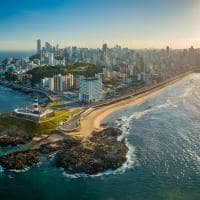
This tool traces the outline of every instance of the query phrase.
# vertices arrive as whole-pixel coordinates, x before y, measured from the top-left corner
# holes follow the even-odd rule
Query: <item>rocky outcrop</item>
[[[44,154],[49,154],[54,153],[61,150],[62,148],[62,141],[57,141],[59,142],[50,143],[42,144],[40,147],[39,151]]]
[[[65,136],[59,137],[59,135],[50,136],[43,140],[39,140],[38,144],[35,141],[35,150],[31,150],[19,152],[12,153],[7,155],[0,158],[0,165],[7,169],[23,170],[39,162],[40,158],[39,153],[45,154],[49,156],[50,159],[52,154],[55,155],[55,166],[64,168],[66,172],[71,174],[78,173],[95,174],[107,171],[108,170],[114,170],[118,168],[123,165],[126,160],[126,156],[128,149],[126,145],[124,140],[118,142],[118,138],[121,134],[121,130],[114,128],[108,128],[104,130],[99,132],[93,132],[89,138],[83,139],[77,138],[70,136]],[[6,144],[12,144],[25,143],[25,140],[16,140],[16,136],[1,136],[1,141],[7,141]],[[8,137],[10,140],[9,142]]]
[[[75,138],[68,136],[70,137],[66,137],[62,139],[64,140],[60,140],[55,142],[48,142],[41,145],[40,146],[39,150],[41,154],[42,153],[45,154],[49,154],[57,152],[63,150],[63,148],[69,148],[69,149],[77,145],[80,145],[81,143],[82,142],[78,139],[75,139]]]
[[[9,170],[24,170],[33,165],[38,163],[40,161],[40,157],[38,151],[36,150],[27,150],[29,151],[24,151],[12,153],[2,157],[0,157],[0,165],[5,168]]]
[[[77,173],[96,174],[110,169],[113,170],[119,168],[126,160],[126,156],[128,149],[126,146],[124,141],[117,141],[118,136],[120,136],[121,132],[119,129],[113,128],[108,128],[100,132],[94,132],[91,137],[79,144],[75,142],[73,145],[69,146],[65,144],[62,151],[59,152],[56,159],[56,166],[64,168],[67,172],[72,174]]]
[[[28,137],[24,137],[19,135],[12,135],[14,136],[8,135],[2,135],[4,136],[0,136],[0,147],[15,146],[16,146],[20,144],[25,144],[31,140],[32,139]]]

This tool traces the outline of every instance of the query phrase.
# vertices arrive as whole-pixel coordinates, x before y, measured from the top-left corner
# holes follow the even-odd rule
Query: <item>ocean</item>
[[[168,87],[157,96],[151,98],[143,104],[116,112],[104,121],[111,125],[121,127],[129,149],[128,160],[120,169],[95,176],[86,176],[82,174],[71,176],[67,175],[63,171],[52,166],[52,162],[47,162],[44,157],[41,164],[31,168],[27,171],[22,173],[7,172],[0,168],[0,200],[9,200],[13,199],[20,200],[26,199],[33,200],[53,200],[58,199],[81,200],[184,200],[196,200],[200,199],[200,100],[200,74],[191,74],[187,78],[176,84]],[[0,99],[5,99],[3,105],[1,100],[0,101],[0,112],[4,112],[13,108],[13,103],[17,108],[19,102],[14,102],[10,104],[10,93],[4,92],[5,88],[0,88]],[[0,154],[6,153],[8,149],[0,148]],[[17,93],[13,93],[13,98],[21,96],[23,94]],[[26,104],[26,100],[21,99],[20,105]]]
[[[23,58],[25,58],[31,56],[36,52],[33,51],[0,51],[0,65],[2,61],[6,58],[13,57],[18,59]]]
[[[21,108],[32,103],[34,99],[34,96],[30,94],[19,93],[18,91],[13,90],[9,88],[4,87],[0,85],[0,113],[11,112],[16,108]]]

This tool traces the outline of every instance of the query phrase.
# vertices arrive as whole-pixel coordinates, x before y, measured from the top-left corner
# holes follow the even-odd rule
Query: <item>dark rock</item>
[[[11,135],[2,135],[4,136],[0,136],[0,147],[15,146],[19,145],[20,144],[25,144],[30,141],[30,138],[17,135],[9,136]]]
[[[70,149],[76,146],[80,146],[81,143],[80,140],[76,139],[72,137],[67,137],[63,140],[55,142],[51,142],[40,145],[39,151],[42,153],[47,154],[55,153],[55,152],[65,149]]]
[[[29,151],[24,151],[12,153],[2,157],[0,157],[0,165],[5,168],[9,170],[24,170],[33,165],[38,163],[40,161],[40,157],[38,151],[36,150],[27,150]]]
[[[58,151],[62,149],[63,145],[62,141],[57,141],[59,142],[50,143],[42,144],[39,149],[40,152],[46,154],[50,154]]]
[[[81,140],[71,137],[66,137],[63,142],[63,148],[66,149],[70,149],[74,147],[82,145],[81,144]]]
[[[98,174],[97,173],[103,172],[109,169],[113,170],[119,168],[126,160],[126,156],[128,149],[126,146],[124,141],[117,141],[118,136],[120,136],[121,132],[119,129],[113,128],[109,128],[99,132],[94,132],[88,140],[74,146],[70,148],[65,148],[57,154],[56,162],[56,166],[64,168],[67,172],[72,174],[75,173]]]

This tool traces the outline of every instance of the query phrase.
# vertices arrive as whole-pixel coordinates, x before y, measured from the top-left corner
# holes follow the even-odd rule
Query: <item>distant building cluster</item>
[[[37,42],[37,53],[29,58],[20,58],[22,59],[9,58],[5,59],[0,67],[0,77],[4,76],[10,81],[12,81],[14,76],[17,83],[30,86],[33,77],[27,72],[36,68],[42,69],[48,66],[48,69],[53,69],[50,77],[46,75],[48,71],[44,72],[46,77],[42,76],[39,80],[41,82],[34,85],[34,86],[43,90],[47,90],[56,94],[61,95],[72,90],[77,93],[77,100],[86,103],[92,103],[108,97],[112,97],[130,87],[137,87],[141,85],[150,85],[158,83],[196,66],[200,66],[200,49],[195,49],[193,46],[188,49],[172,49],[168,46],[164,49],[144,49],[138,50],[123,48],[119,45],[109,48],[107,44],[103,44],[101,48],[91,49],[93,48],[79,48],[75,46],[63,48],[59,48],[59,45],[54,46],[47,42],[43,45],[40,39]],[[87,70],[86,65],[90,65],[94,72],[92,77]],[[59,71],[60,68],[67,69],[67,66],[71,68],[68,74],[68,70]],[[96,73],[95,68],[102,69]],[[85,72],[84,75],[80,73]]]
[[[49,89],[47,90],[53,91],[59,93],[61,93],[69,90],[73,88],[74,84],[74,79],[73,74],[72,74],[68,73],[70,74],[64,75],[59,74],[49,78],[45,78],[41,80],[41,84],[42,88]]]

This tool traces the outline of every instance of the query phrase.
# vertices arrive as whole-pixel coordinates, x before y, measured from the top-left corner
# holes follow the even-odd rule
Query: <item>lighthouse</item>
[[[39,107],[38,98],[35,98],[33,105],[33,109],[34,113],[39,113]]]

